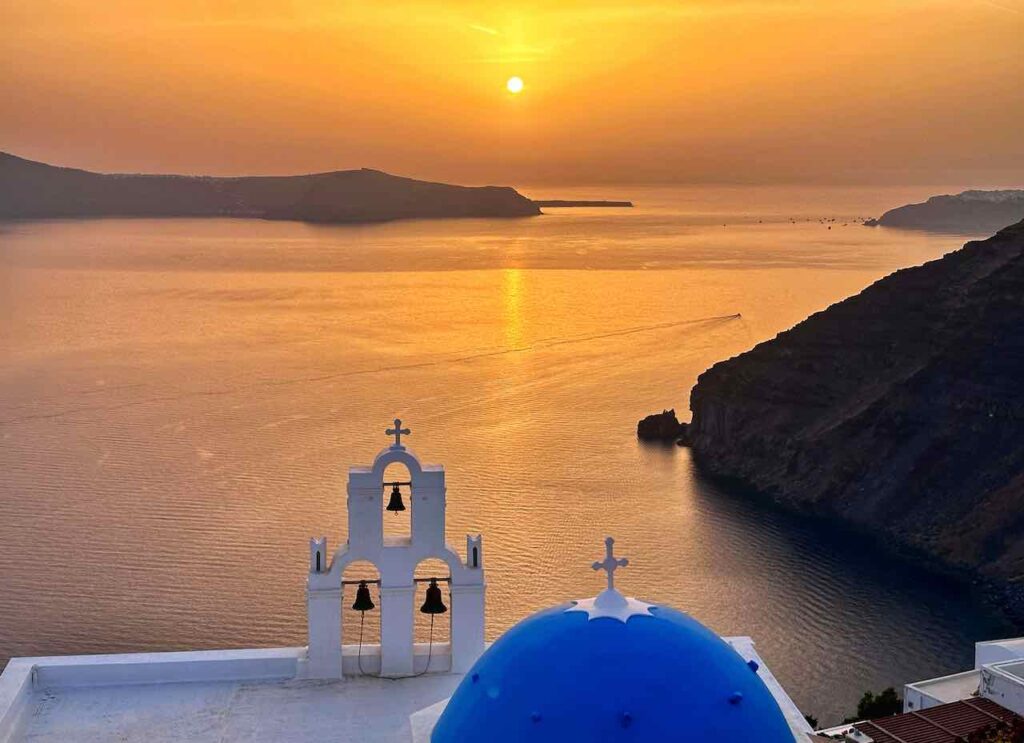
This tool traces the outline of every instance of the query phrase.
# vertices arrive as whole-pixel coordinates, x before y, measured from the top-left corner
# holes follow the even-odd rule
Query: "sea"
[[[599,592],[603,579],[591,569],[609,534],[630,565],[616,573],[617,586],[629,595],[683,609],[722,635],[747,635],[803,711],[828,724],[853,714],[861,693],[973,667],[973,642],[1013,634],[1014,628],[972,588],[886,553],[872,540],[831,523],[779,510],[702,478],[685,447],[642,445],[634,435],[638,418],[669,407],[688,420],[688,395],[699,374],[895,271],[940,257],[973,237],[864,227],[860,222],[890,207],[963,187],[601,187],[521,188],[534,198],[633,199],[635,208],[560,208],[532,218],[407,221],[349,227],[238,219],[106,219],[0,223],[0,662],[14,656],[305,644],[305,588],[310,536],[326,535],[332,551],[345,539],[347,467],[370,464],[395,416],[412,430],[404,441],[425,461],[447,467],[449,541],[461,552],[466,534],[483,533],[489,639],[538,609]],[[389,535],[408,530],[408,512],[385,515]],[[359,620],[346,608],[346,642],[355,640]],[[379,628],[370,614],[363,642],[374,642]],[[442,641],[449,628],[440,625],[427,640]],[[373,574],[358,564],[347,577]]]

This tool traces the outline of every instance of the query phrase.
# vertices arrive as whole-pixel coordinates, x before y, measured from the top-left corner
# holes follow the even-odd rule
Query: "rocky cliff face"
[[[903,228],[966,233],[990,233],[1024,219],[1024,190],[996,190],[992,191],[970,190],[959,194],[934,196],[922,203],[904,205],[887,211],[878,220],[868,220],[865,224],[872,226],[878,225]]]
[[[686,432],[700,464],[711,473],[736,478],[791,507],[840,518],[953,565],[968,568],[1024,594],[1024,225],[1023,221],[986,240],[968,243],[960,250],[919,267],[899,271],[744,354],[718,364],[702,374],[690,397],[693,420]]]
[[[467,187],[414,180],[366,169],[293,176],[224,178],[168,175],[103,174],[67,168],[60,168],[0,153],[0,219],[127,216],[132,217],[255,217],[323,222],[367,222],[409,218],[483,217],[515,217],[541,214],[539,207],[510,187]]]

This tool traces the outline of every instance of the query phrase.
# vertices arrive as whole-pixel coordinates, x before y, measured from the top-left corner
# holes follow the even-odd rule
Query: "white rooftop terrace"
[[[66,741],[103,742],[248,741],[321,740],[362,742],[412,741],[411,714],[449,698],[462,676],[444,672],[397,680],[355,675],[332,681],[302,679],[306,648],[266,649],[25,658],[12,659],[0,679],[0,743]],[[417,647],[417,669],[424,669],[425,648]]]
[[[338,681],[206,682],[49,689],[36,694],[22,733],[16,740],[34,743],[106,743],[110,741],[188,742],[215,741],[225,743],[327,740],[345,743],[412,742],[410,716],[416,711],[449,698],[462,676],[448,674],[430,675],[398,681],[366,677]]]
[[[904,688],[904,712],[910,712],[966,699],[978,694],[981,679],[981,673],[978,669],[908,684]]]
[[[975,667],[970,670],[946,676],[909,683],[904,686],[903,712],[912,712],[977,696],[983,696],[1011,709],[1019,714],[1024,712],[1024,638],[1000,639],[975,643]],[[995,687],[1006,687],[997,692]]]
[[[423,743],[462,676],[443,672],[396,680],[354,675],[339,681],[302,680],[305,648],[277,648],[273,649],[28,658],[13,659],[0,677],[0,743],[108,742],[137,743],[207,742],[230,743],[237,741],[331,740],[340,743]],[[762,660],[749,637],[725,638],[744,659],[758,662],[759,673],[783,711],[796,740],[804,741],[811,728]]]

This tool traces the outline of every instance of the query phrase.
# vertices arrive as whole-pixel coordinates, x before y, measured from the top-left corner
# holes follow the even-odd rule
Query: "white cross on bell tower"
[[[395,443],[389,448],[394,449],[402,449],[406,448],[401,444],[401,435],[410,435],[411,433],[410,429],[406,428],[402,429],[402,420],[396,417],[393,422],[395,426],[386,430],[386,435],[395,437]]]

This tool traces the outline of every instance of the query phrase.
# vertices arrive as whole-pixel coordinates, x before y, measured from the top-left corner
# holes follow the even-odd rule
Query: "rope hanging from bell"
[[[388,505],[386,506],[386,510],[396,514],[406,510],[398,483],[394,483],[392,489]]]
[[[446,612],[447,608],[443,602],[442,593],[436,578],[431,578],[430,583],[427,588],[425,601],[420,609],[421,613],[433,615],[436,614],[442,614]]]

